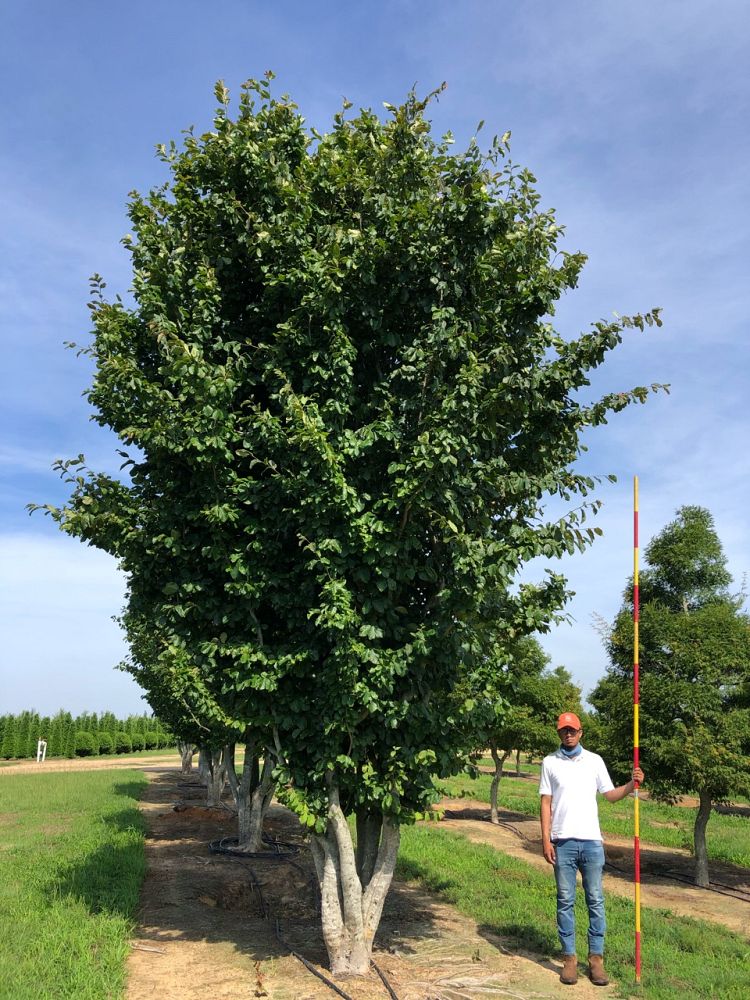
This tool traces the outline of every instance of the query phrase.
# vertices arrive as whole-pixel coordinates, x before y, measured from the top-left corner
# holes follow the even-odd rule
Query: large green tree
[[[139,622],[153,621],[162,663],[189,662],[222,710],[239,723],[271,734],[284,798],[309,828],[321,886],[323,931],[335,973],[364,972],[395,863],[400,828],[432,803],[431,775],[458,769],[465,725],[461,707],[447,709],[457,680],[526,634],[544,629],[566,600],[565,580],[550,572],[539,585],[516,586],[519,569],[536,556],[555,557],[590,543],[595,529],[582,526],[595,482],[574,470],[582,431],[647,394],[645,387],[588,401],[578,395],[628,327],[659,323],[658,312],[599,324],[577,338],[565,339],[549,323],[557,299],[576,284],[585,257],[560,250],[561,226],[540,203],[532,175],[507,161],[507,135],[483,153],[476,142],[456,153],[451,136],[432,138],[425,102],[412,95],[382,118],[366,109],[349,119],[345,106],[324,136],[307,127],[292,100],[272,97],[269,78],[244,85],[234,119],[224,85],[217,86],[218,107],[211,130],[160,150],[170,177],[165,186],[130,199],[133,305],[106,300],[97,277],[92,302],[95,377],[88,396],[98,421],[114,430],[125,446],[130,482],[66,464],[73,495],[64,510],[50,509],[64,530],[116,555],[128,579],[128,610]],[[542,507],[549,495],[571,502],[571,512],[551,522]],[[345,817],[357,818],[356,851]]]
[[[746,695],[750,681],[750,619],[742,610],[742,599],[728,592],[731,579],[710,512],[702,508],[685,505],[645,550],[645,569],[639,578],[640,746],[650,792],[669,801],[690,793],[699,797],[694,828],[695,880],[701,887],[710,883],[705,832],[713,805],[750,792],[750,710]],[[633,587],[631,581],[607,642],[611,665],[589,699],[597,711],[602,752],[622,776],[629,770],[632,739]]]

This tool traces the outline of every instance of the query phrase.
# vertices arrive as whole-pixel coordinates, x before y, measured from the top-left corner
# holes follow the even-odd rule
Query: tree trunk
[[[223,762],[223,748],[205,751],[205,779],[207,790],[207,807],[211,808],[221,805],[221,797],[226,779],[226,768]]]
[[[520,777],[521,773],[520,763],[521,751],[516,749],[515,769],[515,773],[516,777]]]
[[[709,884],[708,857],[706,843],[706,828],[710,817],[712,801],[708,793],[701,791],[699,795],[699,806],[694,827],[695,880],[697,886],[707,888]]]
[[[504,751],[499,755],[496,743],[490,743],[490,749],[491,755],[495,765],[495,772],[491,784],[490,794],[491,822],[496,825],[499,824],[497,801],[499,786],[502,776],[504,763],[511,751]]]
[[[367,813],[357,817],[357,828],[363,838],[363,842],[358,841],[356,854],[347,820],[340,807],[338,787],[332,782],[329,787],[328,826],[325,834],[312,836],[312,851],[320,886],[322,928],[332,973],[336,976],[365,975],[369,970],[373,941],[381,917],[383,905],[392,880],[400,838],[400,829],[391,819],[380,814]]]
[[[237,781],[233,755],[227,762],[227,776],[238,812],[238,849],[253,853],[262,851],[262,828],[267,810],[272,800],[276,785],[272,775],[274,764],[274,757],[267,747],[264,751],[264,762],[262,772],[259,766],[260,757],[256,752],[256,746],[251,740],[245,744],[245,754],[241,779]]]
[[[199,776],[204,783],[207,781],[210,768],[208,762],[210,758],[210,751],[205,746],[201,745],[199,748],[198,771]]]
[[[177,745],[181,758],[181,774],[190,774],[192,769],[192,761],[195,750],[193,743],[179,740]]]

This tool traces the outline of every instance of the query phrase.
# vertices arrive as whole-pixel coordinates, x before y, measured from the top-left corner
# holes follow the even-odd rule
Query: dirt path
[[[692,881],[693,859],[687,851],[641,844],[642,906],[668,909],[677,914],[716,922],[750,938],[750,903],[724,894],[705,890],[668,877],[668,872]],[[445,810],[442,824],[476,842],[489,844],[508,854],[544,869],[550,870],[541,853],[541,839],[538,819],[500,809],[500,817],[504,825],[494,826],[489,821],[489,808],[486,803],[470,800],[443,799],[439,807]],[[604,842],[608,864],[604,878],[605,891],[633,899],[633,841],[608,836]],[[711,882],[750,893],[750,869],[710,861]]]
[[[186,781],[173,769],[154,769],[142,805],[149,827],[147,850],[148,870],[141,897],[138,934],[128,964],[128,1000],[192,1000],[267,997],[277,1000],[332,1000],[335,994],[309,972],[276,937],[273,923],[264,918],[245,863],[208,853],[208,841],[234,832],[234,819],[227,810],[206,810],[199,805],[205,793],[196,780]],[[397,882],[389,895],[379,933],[375,957],[401,1000],[464,1000],[492,996],[531,1000],[569,996],[558,980],[560,963],[509,950],[511,945],[478,929],[475,923],[418,889]],[[301,843],[296,868],[284,863],[253,863],[269,911],[280,918],[283,940],[325,972],[326,956],[319,930],[310,880],[313,868],[295,816],[275,805],[268,819],[268,831],[281,839]],[[367,980],[346,981],[339,984],[355,1000],[387,1000],[387,993],[373,971]],[[578,998],[610,996],[612,989],[598,989],[582,979],[576,989]],[[185,808],[173,809],[180,798]]]
[[[33,772],[38,773],[83,770],[133,768],[137,769],[152,766],[163,766],[167,765],[179,767],[179,757],[176,753],[164,751],[164,754],[152,755],[124,754],[118,757],[62,758],[49,759],[42,763],[24,761],[0,767],[0,778],[4,775]]]

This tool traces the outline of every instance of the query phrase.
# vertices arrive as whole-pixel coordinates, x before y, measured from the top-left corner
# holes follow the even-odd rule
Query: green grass
[[[0,779],[0,910],[4,934],[0,935],[0,999],[5,1000],[115,1000],[123,995],[125,961],[145,865],[143,846],[143,821],[136,802],[147,780],[139,771],[98,770],[74,773],[9,774]]]
[[[555,892],[553,875],[483,845],[476,845],[449,831],[420,825],[403,829],[398,868],[399,877],[418,884],[478,922],[480,933],[501,936],[510,948],[522,948],[543,956],[560,955],[555,926]],[[607,968],[621,996],[641,995],[653,1000],[704,998],[708,1000],[745,1000],[750,994],[750,945],[736,934],[714,925],[672,915],[669,911],[650,909],[642,910],[643,972],[641,989],[634,986],[633,954],[633,903],[610,895],[607,900]],[[585,905],[580,897],[576,908],[579,957],[587,955]]]
[[[664,805],[641,798],[640,805],[640,834],[642,842],[662,846],[692,850],[695,809],[685,807]],[[750,868],[750,817],[725,815],[713,812],[707,828],[707,850],[710,858]],[[527,779],[518,779],[505,775],[501,780],[498,801],[498,807],[525,815],[539,816],[539,801],[537,783]],[[624,837],[633,837],[633,799],[628,797],[617,803],[609,803],[600,798],[599,815],[603,834]],[[481,774],[476,779],[463,775],[437,781],[436,786],[443,794],[453,797],[468,797],[489,803],[491,775]]]

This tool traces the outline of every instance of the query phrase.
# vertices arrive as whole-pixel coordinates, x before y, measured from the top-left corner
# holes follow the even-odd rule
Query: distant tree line
[[[144,714],[118,718],[111,712],[95,713],[83,713],[75,717],[69,712],[60,710],[53,716],[41,716],[31,709],[15,715],[7,714],[0,716],[0,759],[36,758],[38,740],[43,739],[47,742],[46,757],[69,758],[102,754],[127,753],[175,746],[175,738],[154,715]]]

